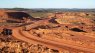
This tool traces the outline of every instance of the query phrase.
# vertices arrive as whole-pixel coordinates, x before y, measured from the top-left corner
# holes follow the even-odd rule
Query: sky
[[[14,7],[23,8],[95,8],[95,0],[0,0],[0,8],[16,8]]]

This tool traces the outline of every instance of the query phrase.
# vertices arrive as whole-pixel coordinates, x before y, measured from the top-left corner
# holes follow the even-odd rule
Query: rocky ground
[[[58,50],[50,49],[49,48],[39,44],[33,44],[25,42],[18,40],[15,39],[10,36],[11,37],[1,36],[0,34],[0,53],[59,53],[59,51]],[[61,51],[60,50],[60,52],[61,52]],[[65,51],[64,50],[64,52],[65,52]]]
[[[77,13],[79,12],[75,13],[74,12],[72,13],[67,12],[65,13],[58,13],[50,14],[49,18],[47,18],[42,20],[38,20],[34,21],[30,24],[29,22],[27,26],[27,23],[29,21],[23,20],[27,22],[23,22],[25,24],[21,24],[20,27],[22,27],[23,29],[21,30],[25,32],[26,31],[30,34],[36,37],[42,38],[43,39],[57,42],[62,43],[62,44],[67,43],[71,45],[72,45],[76,46],[75,45],[85,48],[90,49],[88,48],[93,49],[95,49],[95,20],[91,18],[85,18],[88,17],[95,17],[94,15],[87,13]],[[76,53],[74,52],[69,52],[69,50],[59,51],[60,50],[51,49],[43,45],[39,44],[30,43],[26,41],[27,42],[22,41],[17,39],[12,36],[3,35],[1,32],[4,31],[1,29],[6,28],[10,28],[13,29],[15,28],[20,26],[16,26],[18,25],[17,24],[11,27],[10,26],[8,27],[8,24],[3,26],[1,24],[0,27],[0,53]],[[77,52],[80,53],[85,53],[83,52]],[[2,12],[1,15],[3,15]],[[11,25],[13,25],[12,23]]]

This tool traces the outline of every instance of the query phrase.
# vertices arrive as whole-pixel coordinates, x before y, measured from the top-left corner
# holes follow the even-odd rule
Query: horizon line
[[[24,8],[25,9],[95,9],[95,8]],[[24,7],[15,7],[11,8],[10,6],[10,9],[17,8],[22,8]],[[4,8],[0,8],[1,9],[6,9]]]

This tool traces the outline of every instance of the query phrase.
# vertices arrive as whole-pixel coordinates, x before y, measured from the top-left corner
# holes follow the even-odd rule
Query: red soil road
[[[69,45],[64,43],[64,44],[54,41],[46,40],[47,39],[42,39],[38,37],[33,36],[27,32],[25,31],[21,31],[20,28],[17,28],[13,29],[13,36],[18,39],[26,42],[30,43],[34,44],[32,43],[44,45],[52,49],[56,49],[59,50],[64,51],[64,49],[71,51],[77,52],[80,51],[87,53],[95,53],[95,50],[93,49],[85,48],[72,45]]]

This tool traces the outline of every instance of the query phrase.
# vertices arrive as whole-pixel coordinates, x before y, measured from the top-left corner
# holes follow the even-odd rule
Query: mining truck
[[[4,35],[9,35],[7,36],[12,35],[12,29],[10,29],[4,28],[2,32],[0,32]]]

